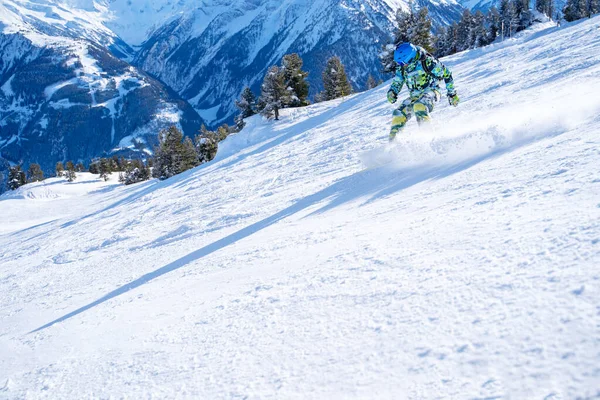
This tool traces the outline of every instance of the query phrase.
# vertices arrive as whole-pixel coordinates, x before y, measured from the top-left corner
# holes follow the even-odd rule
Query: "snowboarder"
[[[409,95],[393,113],[392,125],[389,137],[390,142],[394,140],[396,136],[404,127],[414,112],[419,124],[430,121],[430,113],[433,109],[434,103],[441,99],[439,81],[444,79],[448,98],[450,105],[457,106],[459,102],[450,70],[424,49],[409,43],[400,43],[395,50],[394,59],[397,65],[395,76],[387,95],[388,101],[393,104],[397,101],[399,94],[405,82],[409,91]]]

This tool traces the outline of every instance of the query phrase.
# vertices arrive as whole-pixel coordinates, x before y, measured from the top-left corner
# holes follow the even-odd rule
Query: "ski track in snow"
[[[545,24],[506,42],[448,57],[462,102],[455,110],[442,101],[434,112],[433,132],[418,131],[414,120],[395,146],[385,145],[392,109],[385,101],[386,85],[371,91],[301,109],[286,110],[279,124],[250,119],[244,131],[223,141],[216,161],[163,182],[155,180],[125,187],[83,174],[73,184],[56,179],[25,186],[0,198],[0,398],[407,398],[571,399],[600,397],[600,137],[600,28],[600,17],[557,28]]]

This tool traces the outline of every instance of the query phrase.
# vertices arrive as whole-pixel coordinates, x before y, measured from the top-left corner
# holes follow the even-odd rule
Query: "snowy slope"
[[[127,187],[77,182],[22,188],[18,195],[0,197],[3,219],[0,237],[0,398],[377,398],[461,398],[561,399],[590,398],[598,394],[600,352],[598,316],[600,245],[600,116],[600,18],[560,27],[542,26],[504,43],[455,55],[446,61],[453,68],[462,103],[456,110],[441,102],[434,113],[436,133],[419,132],[413,122],[397,148],[383,147],[392,109],[385,101],[386,86],[341,100],[288,111],[279,124],[266,123],[254,117],[242,132],[225,140],[216,161],[164,182],[152,181]]]

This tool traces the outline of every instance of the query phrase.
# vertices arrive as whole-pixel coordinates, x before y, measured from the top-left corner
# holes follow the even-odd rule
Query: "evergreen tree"
[[[218,139],[216,133],[207,130],[203,124],[200,134],[196,136],[194,141],[198,160],[201,164],[202,163],[208,162],[215,158],[218,148]]]
[[[536,0],[535,3],[535,9],[539,12],[544,14],[550,18],[552,18],[552,17],[554,13],[554,0]]]
[[[283,105],[284,98],[286,95],[286,88],[283,74],[278,66],[271,66],[269,69],[263,81],[261,94],[260,98],[260,102],[262,106],[261,113],[264,116],[269,119],[279,120],[279,112]]]
[[[148,167],[139,159],[133,160],[125,160],[124,158],[122,163],[124,171],[120,173],[119,181],[124,183],[125,185],[129,185],[150,179],[150,171]]]
[[[552,14],[553,16],[556,11],[555,2],[555,0],[547,0],[547,14],[549,18],[552,18]],[[558,21],[560,20],[560,17],[557,12],[557,15],[555,16],[555,20]]]
[[[88,171],[92,174],[99,174],[99,160],[95,159],[94,161],[93,159],[89,166]]]
[[[501,28],[501,17],[496,7],[492,6],[488,12],[487,16],[487,20],[489,25],[489,28],[487,38],[487,43],[491,43],[497,38]]]
[[[225,140],[231,132],[231,131],[228,125],[226,124],[223,125],[217,128],[216,135],[217,139],[219,142]]]
[[[515,30],[520,31],[525,29],[531,25],[531,12],[529,4],[529,0],[512,0],[516,18],[516,25]]]
[[[190,139],[187,137],[183,140],[183,134],[176,126],[173,126],[160,132],[159,137],[160,142],[159,146],[155,151],[153,176],[163,180],[185,171],[198,165],[198,159],[193,145]]]
[[[477,48],[488,44],[488,33],[485,25],[486,19],[483,13],[478,9],[473,17],[473,24],[471,32],[471,42],[473,47]]]
[[[378,86],[378,84],[374,77],[370,74],[369,75],[367,81],[367,89],[369,90],[374,88]]]
[[[446,39],[447,31],[445,27],[440,27],[437,31],[434,38],[435,53],[434,54],[438,57],[442,57],[449,54],[448,50],[446,47]]]
[[[69,161],[66,164],[66,174],[65,174],[68,181],[69,182],[73,182],[76,178],[75,166],[74,166],[73,162]]]
[[[27,183],[26,176],[25,172],[22,170],[20,165],[16,165],[9,168],[8,179],[7,185],[9,190],[15,190]]]
[[[33,182],[40,181],[44,180],[44,174],[39,164],[34,163],[30,163],[28,171],[27,174],[27,181],[29,182]]]
[[[452,25],[447,28],[447,47],[450,51],[449,55],[450,54],[455,54],[458,50],[458,25],[455,21]]]
[[[466,50],[472,47],[472,35],[471,35],[473,24],[474,26],[473,16],[469,9],[464,9],[461,19],[458,25],[457,38],[457,43],[458,51]]]
[[[411,43],[422,47],[429,52],[434,52],[433,43],[433,38],[431,34],[432,21],[429,16],[427,7],[421,7],[418,12],[415,19],[415,25],[412,31],[412,35],[410,39]]]
[[[509,0],[501,0],[499,12],[501,17],[501,35],[503,39],[507,37],[511,37],[518,24],[518,20],[514,6],[513,2]]]
[[[588,3],[588,17],[590,17],[595,14],[600,13],[600,0],[589,0]]]
[[[62,177],[63,175],[64,170],[64,166],[62,162],[57,162],[56,164],[55,171],[55,175],[58,177]]]
[[[283,75],[285,88],[286,88],[286,95],[284,98],[284,107],[297,107],[309,105],[308,97],[309,91],[309,85],[306,79],[308,77],[308,73],[302,70],[303,61],[297,53],[293,53],[283,56],[281,71]]]
[[[583,18],[589,15],[590,8],[588,4],[588,0],[568,0],[565,6],[563,9],[564,19],[569,22]]]
[[[182,151],[181,156],[181,161],[180,172],[183,172],[199,165],[199,162],[195,147],[190,137],[185,137],[182,144],[181,151]]]
[[[416,22],[414,13],[411,6],[408,12],[398,8],[396,15],[396,21],[397,25],[395,33],[394,44],[397,45],[404,42],[409,42],[413,39]]]
[[[333,55],[327,62],[325,69],[322,74],[324,90],[323,95],[324,100],[330,100],[348,95],[352,93],[352,87],[346,76],[345,69],[339,57]]]
[[[382,72],[386,73],[395,71],[396,66],[393,57],[394,52],[396,48],[400,43],[407,42],[423,47],[430,52],[434,52],[433,39],[431,32],[432,22],[429,16],[427,7],[421,7],[417,13],[413,12],[412,3],[408,12],[398,8],[396,15],[396,27],[393,42],[384,46],[380,55],[380,60],[383,67]]]
[[[84,167],[83,163],[79,162],[75,167],[76,172],[83,172],[85,171],[85,167]]]
[[[401,43],[410,41],[413,34],[415,23],[414,15],[411,8],[410,13],[399,8],[396,13],[396,29],[395,27],[393,42],[384,45],[380,57],[380,61],[383,67],[381,72],[386,73],[394,72],[396,68],[396,64],[394,60],[394,53],[397,46]],[[322,94],[323,100],[326,100]]]
[[[245,87],[241,94],[239,99],[235,102],[235,106],[241,111],[238,115],[235,120],[237,129],[238,131],[244,128],[244,119],[256,114],[256,98],[254,94],[249,87]]]
[[[111,163],[109,159],[105,158],[101,158],[99,161],[98,166],[98,171],[100,176],[104,181],[108,181],[108,176],[113,172],[111,167]]]
[[[120,171],[123,169],[121,169],[119,164],[119,160],[118,156],[114,155],[112,158],[108,159],[110,164],[111,171],[114,172]]]

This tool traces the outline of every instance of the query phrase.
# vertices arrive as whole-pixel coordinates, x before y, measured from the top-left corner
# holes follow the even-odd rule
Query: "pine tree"
[[[448,55],[448,50],[446,47],[446,39],[447,31],[445,27],[440,27],[437,31],[434,38],[435,52],[434,54],[438,57],[442,57]]]
[[[152,159],[150,159],[144,164],[142,164],[142,168],[140,178],[143,181],[148,180],[152,177],[151,162]]]
[[[551,17],[552,15],[551,11],[549,9],[549,0],[535,0],[535,9],[539,12]]]
[[[503,39],[507,37],[511,37],[518,24],[518,21],[513,2],[509,0],[501,0],[500,8],[499,10],[501,18],[501,34]]]
[[[100,176],[104,181],[108,181],[108,176],[113,172],[111,167],[111,163],[109,159],[105,158],[101,158],[99,161],[98,166],[98,171]]]
[[[374,77],[370,74],[369,75],[367,81],[367,90],[373,89],[378,86],[378,84]]]
[[[396,29],[395,27],[393,42],[383,45],[382,51],[379,57],[382,65],[382,72],[387,73],[394,72],[396,68],[396,64],[394,60],[394,52],[399,43],[410,42],[413,34],[415,23],[415,19],[411,8],[410,13],[399,8],[396,13]],[[321,93],[321,101],[325,101],[325,95]]]
[[[567,0],[567,1],[564,6],[562,11],[564,19],[569,22],[576,20],[578,18],[576,14],[575,0]]]
[[[20,165],[16,165],[9,168],[8,179],[7,185],[9,190],[15,190],[27,183],[25,172],[22,170]]]
[[[529,0],[513,0],[513,6],[515,11],[516,21],[516,26],[515,30],[520,31],[525,29],[531,25],[531,18],[532,20],[531,12],[529,4]]]
[[[244,119],[256,114],[256,98],[254,94],[249,87],[245,87],[241,94],[239,99],[235,101],[235,106],[241,111],[238,115],[235,120],[237,130],[240,131],[244,126]]]
[[[469,10],[470,9],[464,9],[461,19],[458,25],[457,38],[457,46],[459,51],[467,50],[472,47],[472,37],[471,33],[473,24],[473,16]]]
[[[327,62],[325,69],[322,74],[323,84],[324,88],[323,95],[324,100],[331,100],[337,98],[346,96],[352,93],[352,87],[346,76],[345,69],[339,57],[333,55]]]
[[[411,4],[408,12],[398,8],[396,15],[396,27],[393,42],[383,46],[380,58],[383,67],[382,72],[386,73],[395,71],[396,66],[393,57],[394,52],[396,48],[400,43],[407,42],[420,46],[431,52],[435,50],[433,44],[434,39],[431,34],[432,21],[429,16],[427,7],[421,7],[416,15]]]
[[[76,172],[84,172],[85,170],[85,165],[84,167],[83,163],[80,162],[75,166]]]
[[[225,140],[231,132],[229,126],[226,124],[223,125],[217,128],[216,135],[217,139],[219,142]]]
[[[44,174],[39,164],[34,163],[30,163],[28,171],[27,174],[27,181],[30,182],[35,182],[44,180]]]
[[[216,155],[218,148],[218,141],[217,136],[215,132],[208,131],[204,125],[203,125],[201,129],[200,134],[196,136],[194,141],[197,155],[200,163],[210,162]]]
[[[415,45],[422,47],[429,52],[433,52],[433,39],[431,33],[432,22],[429,16],[427,7],[421,7],[416,16],[416,21],[412,36],[410,39],[410,42]]]
[[[293,53],[283,56],[281,71],[283,75],[285,88],[286,88],[286,95],[284,98],[284,107],[299,107],[309,105],[308,97],[309,91],[309,85],[306,79],[308,77],[308,73],[302,70],[303,61],[297,53]]]
[[[198,158],[195,147],[190,137],[185,137],[182,144],[181,148],[182,154],[181,152],[181,157],[180,172],[183,172],[199,165]]]
[[[75,166],[74,166],[73,162],[69,161],[66,164],[66,177],[68,181],[69,182],[73,182],[76,178]]]
[[[473,25],[471,33],[471,38],[472,46],[476,48],[479,47],[484,46],[488,44],[488,34],[485,25],[486,19],[483,13],[479,9],[473,17]]]
[[[88,170],[91,174],[99,174],[99,160],[95,159],[90,163]]]
[[[496,7],[492,6],[488,12],[487,16],[487,20],[489,25],[489,28],[487,38],[487,43],[492,43],[497,38],[501,28],[501,18],[499,13]]]
[[[590,17],[595,14],[600,13],[600,0],[589,0],[588,3],[588,17]]]
[[[458,25],[455,21],[452,25],[447,28],[447,47],[450,51],[449,55],[450,54],[455,54],[458,50]]]
[[[271,66],[269,69],[263,81],[261,95],[259,100],[262,106],[261,115],[262,115],[269,119],[279,120],[279,112],[282,107],[283,109],[283,101],[286,94],[286,89],[283,75],[280,68],[277,66]]]
[[[159,137],[160,142],[159,146],[155,151],[153,176],[163,180],[185,171],[198,165],[198,158],[194,147],[189,137],[183,138],[183,134],[176,126],[173,126],[160,132]]]
[[[122,163],[124,171],[120,173],[119,181],[127,185],[128,185],[144,181],[150,179],[150,170],[147,165],[144,165],[143,161],[139,159],[131,160],[125,160],[124,158]]]
[[[549,18],[552,18],[552,14],[553,16],[555,12],[555,0],[547,0],[547,14]],[[557,16],[555,16],[555,20],[559,22],[560,18],[557,14]]]
[[[64,166],[62,162],[57,162],[56,164],[55,171],[55,175],[58,177],[62,177],[64,172]]]
[[[564,19],[569,22],[577,20],[588,16],[589,14],[590,8],[588,4],[588,0],[568,0],[565,6],[563,9]]]
[[[415,27],[416,23],[415,16],[411,7],[408,12],[398,8],[396,15],[396,21],[397,25],[395,33],[394,44],[396,45],[405,42],[409,42],[413,39]]]

